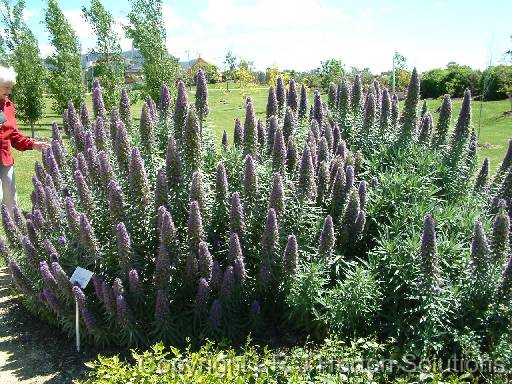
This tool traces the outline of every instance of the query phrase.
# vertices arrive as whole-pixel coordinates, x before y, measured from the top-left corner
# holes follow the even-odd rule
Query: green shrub
[[[143,106],[139,129],[126,127],[119,116],[129,116],[125,99],[122,114],[114,110],[106,117],[99,85],[95,89],[95,123],[86,125],[70,103],[63,124],[72,136],[66,152],[56,125],[51,148],[44,153],[42,166],[36,163],[32,210],[24,216],[18,211],[1,210],[8,245],[2,240],[0,253],[9,263],[12,275],[28,309],[72,332],[74,328],[74,300],[80,305],[84,341],[132,346],[164,342],[183,347],[188,336],[194,346],[206,338],[241,344],[250,332],[265,342],[281,332],[317,340],[333,335],[343,340],[357,336],[396,341],[396,353],[443,357],[468,353],[505,359],[510,344],[506,334],[512,323],[511,312],[512,263],[507,257],[512,181],[511,161],[506,159],[492,188],[475,191],[476,139],[471,123],[471,94],[467,89],[458,119],[452,130],[442,123],[438,132],[425,113],[421,122],[418,107],[421,81],[414,70],[405,107],[400,119],[395,105],[389,118],[389,94],[375,81],[365,95],[358,76],[354,85],[341,81],[339,98],[331,91],[331,110],[316,91],[310,117],[296,118],[294,109],[286,107],[284,83],[279,82],[278,108],[269,104],[267,127],[257,121],[251,98],[247,98],[245,120],[236,119],[233,146],[225,138],[223,148],[216,152],[208,125],[208,107],[204,81],[200,90],[201,122],[188,100],[184,85],[179,81],[174,109],[170,109],[165,85],[158,106],[149,98]],[[85,290],[70,286],[67,278],[78,264],[94,271],[93,284]],[[492,218],[501,223],[490,231]],[[450,113],[447,97],[446,116]]]
[[[475,377],[469,371],[457,376],[448,370],[442,372],[442,367],[425,364],[419,369],[414,369],[411,361],[406,357],[402,359],[386,358],[384,351],[390,347],[371,340],[363,339],[347,344],[335,339],[326,339],[321,346],[309,344],[303,347],[296,347],[273,352],[266,348],[262,349],[248,342],[239,352],[229,348],[222,348],[207,341],[198,351],[173,349],[168,350],[161,344],[154,345],[150,350],[143,352],[132,351],[132,363],[125,362],[117,356],[107,358],[100,355],[96,361],[86,364],[91,370],[88,379],[76,383],[89,384],[105,384],[127,382],[135,384],[142,383],[312,383],[398,383],[402,384],[423,382],[456,384],[461,383],[478,383],[480,377]],[[503,373],[485,377],[496,383],[506,383],[506,377]]]

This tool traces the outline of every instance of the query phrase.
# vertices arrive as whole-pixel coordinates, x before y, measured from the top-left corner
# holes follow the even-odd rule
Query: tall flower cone
[[[300,119],[304,119],[306,117],[308,109],[307,98],[307,94],[306,89],[304,84],[301,85],[300,101],[298,113],[298,115]]]
[[[401,124],[400,140],[403,142],[408,142],[416,137],[417,123],[417,111],[420,94],[420,82],[417,70],[414,68],[412,72],[410,81],[408,87],[406,98],[405,100],[403,113],[400,120]]]
[[[306,145],[303,152],[299,171],[298,192],[301,197],[305,199],[315,199],[317,191],[315,179],[315,174],[310,148]]]
[[[267,121],[273,116],[278,116],[279,107],[275,90],[273,86],[272,85],[269,89],[267,104],[266,109],[266,113]]]
[[[269,199],[268,209],[273,208],[275,211],[277,216],[280,217],[283,213],[285,209],[285,194],[284,187],[281,175],[278,173],[274,173],[272,177],[272,187]]]
[[[181,144],[183,137],[183,133],[185,129],[187,118],[189,106],[188,105],[188,98],[186,88],[184,83],[180,79],[177,83],[177,94],[176,98],[174,111],[173,116],[174,128],[174,132],[177,142]]]
[[[287,243],[284,254],[283,261],[283,270],[286,276],[294,276],[298,272],[299,264],[298,244],[295,235],[289,235],[288,238]]]

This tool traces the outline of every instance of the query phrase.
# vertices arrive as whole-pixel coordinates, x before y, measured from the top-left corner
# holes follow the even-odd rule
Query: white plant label
[[[70,281],[72,285],[77,284],[81,287],[79,288],[85,289],[93,275],[93,272],[90,271],[86,269],[79,267],[77,267],[74,272],[70,279]]]

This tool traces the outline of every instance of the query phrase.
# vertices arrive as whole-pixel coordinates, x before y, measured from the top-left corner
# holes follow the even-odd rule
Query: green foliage
[[[79,105],[83,98],[84,88],[80,58],[80,45],[77,37],[70,23],[66,19],[58,5],[56,0],[49,0],[48,5],[45,11],[45,25],[50,35],[50,41],[55,50],[53,54],[45,59],[48,65],[48,89],[53,96],[55,101],[53,108],[56,113],[60,114],[67,105],[68,101],[72,101],[75,105]]]
[[[342,77],[343,77],[345,73],[345,69],[343,64],[341,60],[335,59],[328,59],[328,60],[321,62],[321,66],[319,70],[320,79],[322,88],[326,90],[332,82],[337,84]]]
[[[158,340],[182,346],[186,336],[194,346],[206,338],[241,343],[250,332],[266,341],[283,332],[294,337],[308,336],[317,341],[333,334],[343,340],[357,336],[393,341],[394,357],[413,352],[418,358],[436,355],[442,358],[456,354],[505,358],[510,346],[506,331],[511,323],[508,270],[492,259],[492,274],[474,273],[470,245],[475,220],[482,222],[479,238],[489,231],[493,197],[510,199],[511,175],[492,191],[474,192],[474,168],[468,164],[476,157],[476,136],[471,134],[470,95],[468,90],[452,139],[442,144],[417,141],[419,78],[413,73],[406,118],[396,125],[381,124],[382,112],[370,108],[381,93],[373,87],[366,110],[372,117],[364,126],[360,108],[324,109],[319,93],[315,99],[314,121],[299,120],[287,144],[294,143],[303,156],[301,168],[285,167],[286,145],[282,137],[284,121],[271,120],[274,140],[255,146],[253,104],[248,102],[245,130],[236,146],[224,145],[222,152],[213,150],[208,117],[201,128],[180,81],[181,93],[167,135],[154,135],[149,104],[145,107],[141,135],[128,136],[122,123],[113,124],[113,144],[102,137],[101,124],[88,128],[75,124],[69,155],[55,165],[51,151],[45,154],[43,167],[38,167],[30,221],[44,223],[36,227],[18,217],[13,221],[4,209],[4,225],[13,259],[19,262],[19,269],[10,266],[27,305],[41,317],[50,318],[72,331],[73,307],[64,289],[55,290],[63,311],[55,311],[49,299],[40,304],[40,291],[55,288],[50,278],[37,269],[37,262],[49,260],[53,245],[64,270],[69,274],[77,264],[92,269],[99,282],[85,291],[86,300],[81,300],[85,340],[95,344],[146,345]],[[101,165],[95,163],[95,142],[102,142]],[[158,148],[168,147],[167,155],[152,150],[151,137]],[[249,146],[252,159],[244,157],[243,148]],[[339,135],[336,127],[351,128]],[[406,122],[409,135],[401,135]],[[67,117],[72,122],[78,118],[72,113]],[[134,283],[134,274],[142,277]]]
[[[407,356],[400,359],[389,358],[384,352],[392,346],[367,339],[359,339],[347,343],[335,338],[325,339],[321,345],[307,344],[301,346],[274,351],[256,346],[250,340],[239,350],[219,346],[208,341],[197,351],[188,348],[183,350],[172,347],[166,349],[162,343],[156,344],[143,353],[133,350],[131,354],[133,363],[129,363],[116,356],[110,357],[98,356],[97,361],[86,363],[91,370],[88,379],[76,382],[83,384],[113,384],[123,382],[138,383],[178,383],[182,384],[203,383],[223,384],[228,383],[287,383],[291,384],[308,383],[322,383],[339,384],[348,382],[353,384],[374,383],[388,383],[403,384],[425,382],[436,384],[450,384],[475,383],[479,382],[478,378],[473,378],[469,372],[458,375],[442,371],[442,367],[429,365],[419,366]],[[506,375],[500,374],[490,377],[497,383],[505,383]]]
[[[129,25],[125,27],[127,36],[133,40],[133,46],[139,50],[144,60],[143,66],[144,82],[144,90],[147,95],[151,96],[153,100],[158,100],[161,84],[174,85],[177,69],[177,60],[169,54],[166,45],[166,38],[165,27],[162,14],[162,4],[161,0],[131,0],[131,9],[128,15]]]
[[[34,124],[42,117],[44,101],[43,95],[45,76],[45,70],[41,61],[39,49],[37,41],[32,32],[27,29],[22,32],[20,42],[16,48],[13,55],[14,67],[17,73],[17,81],[13,96],[16,106],[18,117],[32,127],[32,136],[34,136]]]
[[[31,31],[27,27],[22,18],[22,13],[25,5],[24,1],[19,1],[11,8],[8,1],[4,0],[2,4],[5,10],[3,23],[6,25],[9,37],[8,41],[12,51],[10,59],[14,68],[17,73],[16,86],[13,92],[13,99],[16,104],[17,116],[23,121],[32,127],[32,136],[34,136],[34,123],[42,117],[44,100],[43,97],[43,92],[45,77],[45,71],[40,56],[37,40]],[[4,45],[2,40],[0,45]]]
[[[84,19],[90,23],[96,35],[96,47],[92,50],[99,55],[94,68],[96,78],[100,80],[104,90],[103,96],[104,98],[105,108],[109,111],[117,104],[124,81],[124,60],[120,53],[122,53],[118,36],[114,29],[114,20],[111,13],[104,7],[100,0],[92,0],[89,8],[83,7],[82,12]]]
[[[421,94],[423,98],[436,98],[448,93],[453,97],[462,97],[465,90],[470,89],[473,94],[478,94],[481,87],[480,81],[482,74],[478,71],[473,69],[468,66],[460,65],[453,63],[449,63],[445,69],[436,68],[423,73],[421,83]]]
[[[503,99],[510,96],[512,93],[512,65],[498,65],[489,67],[483,72],[481,80],[481,87],[485,100],[496,100]]]

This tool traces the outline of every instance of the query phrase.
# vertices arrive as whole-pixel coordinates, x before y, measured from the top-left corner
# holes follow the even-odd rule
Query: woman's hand
[[[41,150],[49,146],[49,143],[48,143],[41,141],[35,141],[33,145],[33,148],[34,150],[43,151]]]

